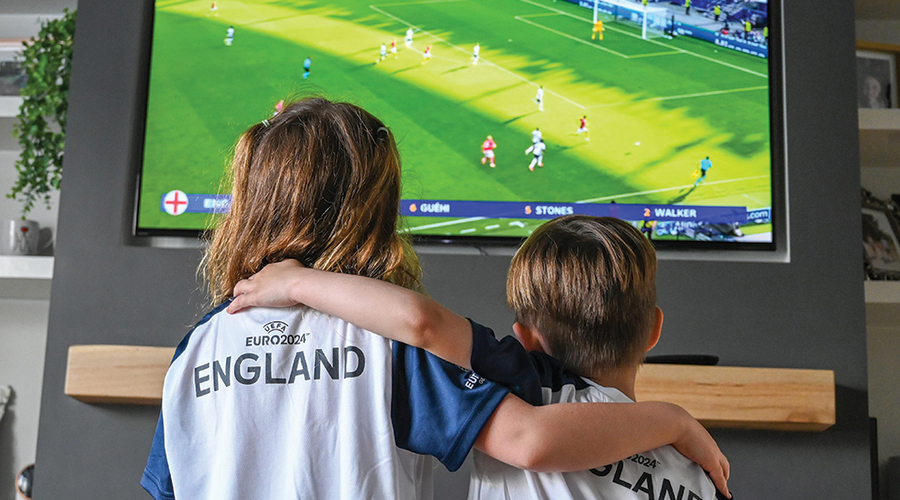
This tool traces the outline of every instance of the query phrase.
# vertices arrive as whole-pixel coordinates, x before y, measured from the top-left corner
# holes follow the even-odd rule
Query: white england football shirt
[[[187,500],[270,499],[428,499],[432,497],[432,459],[418,453],[434,455],[452,471],[459,467],[489,416],[509,391],[417,349],[389,341],[333,317],[302,307],[283,309],[253,308],[231,316],[224,311],[225,303],[203,318],[179,345],[165,380],[161,413],[148,464],[140,484],[157,499]]]
[[[670,446],[664,446],[597,469],[565,473],[542,473],[519,470],[474,450],[474,469],[470,480],[469,500],[495,499],[590,500],[710,500],[723,498],[703,469],[683,456]],[[488,379],[505,384],[526,401],[536,405],[572,402],[598,402],[631,403],[629,398],[616,389],[601,386],[565,370],[561,364],[551,357],[537,352],[527,353],[515,339],[507,337],[499,341],[482,332],[488,328],[473,323],[475,330],[472,361],[474,370]]]

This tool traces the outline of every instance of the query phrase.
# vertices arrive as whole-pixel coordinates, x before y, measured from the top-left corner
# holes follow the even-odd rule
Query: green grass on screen
[[[159,210],[159,197],[175,188],[188,193],[216,193],[235,140],[248,126],[272,115],[276,101],[313,93],[358,104],[382,119],[397,137],[403,161],[404,198],[417,199],[568,202],[578,201],[771,207],[767,61],[687,37],[641,40],[638,26],[607,22],[603,42],[591,41],[590,11],[567,2],[547,0],[465,0],[300,2],[222,0],[213,15],[208,1],[157,1],[139,221],[144,228],[203,228],[209,217],[202,214],[169,215]],[[540,221],[468,220],[416,217],[406,220],[411,231],[453,235],[525,236]],[[529,173],[531,130],[540,127],[547,147],[543,167]],[[495,169],[481,165],[481,143],[489,133],[497,143]],[[714,164],[704,184],[690,190],[699,161],[708,155]],[[380,44],[396,40],[398,53],[377,64]],[[589,117],[590,141],[575,133],[583,115]],[[544,112],[539,111],[534,99],[538,84],[544,86]],[[412,25],[417,29],[411,48],[404,44],[405,30]],[[471,58],[474,44],[481,45],[481,59],[476,66]],[[313,62],[309,78],[304,78],[303,60],[309,56]],[[236,28],[232,45],[224,44],[227,26]],[[433,58],[423,65],[422,51],[431,44]]]

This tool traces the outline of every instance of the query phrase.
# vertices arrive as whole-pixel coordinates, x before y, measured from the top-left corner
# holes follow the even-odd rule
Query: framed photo
[[[868,276],[874,280],[900,280],[900,235],[900,230],[892,208],[889,204],[870,196],[864,195],[862,207],[863,245],[866,270]]]
[[[898,108],[897,97],[897,68],[896,54],[891,52],[879,52],[867,50],[857,50],[857,73],[858,83],[857,87],[859,108]]]
[[[21,43],[0,43],[0,96],[19,96],[27,81],[25,69],[21,61],[21,57],[22,47]]]

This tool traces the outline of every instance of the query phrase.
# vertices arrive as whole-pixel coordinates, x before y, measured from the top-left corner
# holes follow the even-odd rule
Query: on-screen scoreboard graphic
[[[698,10],[686,17],[682,7],[663,2],[648,2],[656,21],[649,33],[640,22],[641,3],[624,0],[597,2],[602,31],[595,30],[593,0],[502,0],[336,1],[244,0],[192,1],[158,0],[156,4],[138,221],[138,231],[194,230],[207,228],[231,201],[221,190],[223,173],[238,135],[251,124],[272,116],[279,101],[313,93],[358,104],[383,120],[397,138],[403,164],[403,230],[415,234],[448,237],[524,237],[545,220],[572,213],[615,216],[635,223],[655,239],[772,242],[772,201],[768,55],[759,13],[727,12],[724,21]],[[755,25],[743,33],[742,14]],[[532,147],[536,141],[545,144],[539,158]],[[730,14],[731,33],[723,29]]]

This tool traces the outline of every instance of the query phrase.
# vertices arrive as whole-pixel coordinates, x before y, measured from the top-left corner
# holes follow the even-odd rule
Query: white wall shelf
[[[862,166],[885,166],[900,167],[900,109],[859,109],[860,148],[860,161]]]
[[[865,296],[867,304],[895,304],[900,306],[900,281],[879,281],[867,280],[865,283]]]
[[[0,256],[0,299],[15,299],[44,300],[49,299],[51,282],[53,273],[54,258],[46,256]]]
[[[859,126],[860,130],[900,130],[900,109],[859,109]]]
[[[52,279],[54,258],[47,256],[0,256],[0,278],[12,278],[27,279],[48,280]]]

